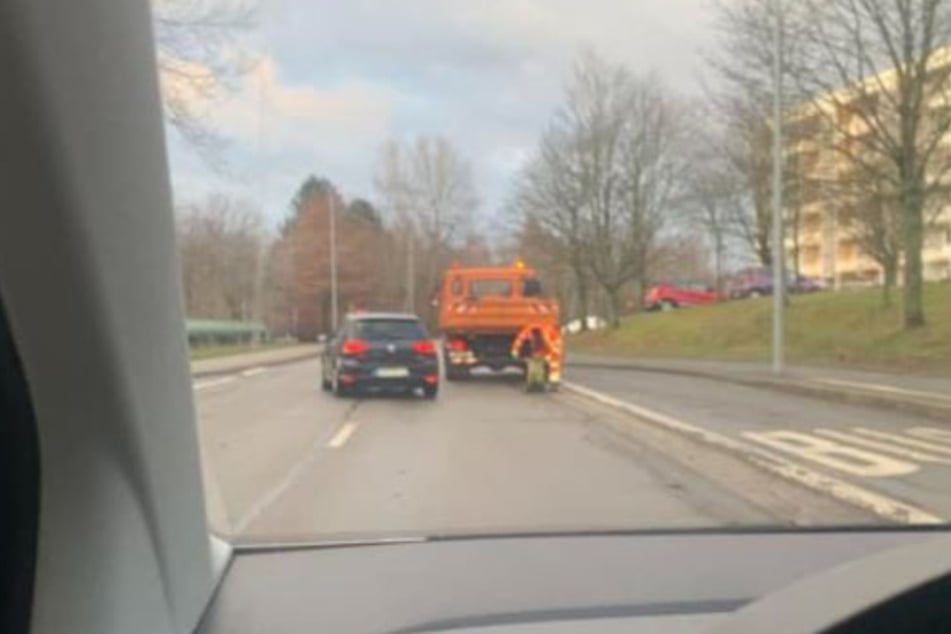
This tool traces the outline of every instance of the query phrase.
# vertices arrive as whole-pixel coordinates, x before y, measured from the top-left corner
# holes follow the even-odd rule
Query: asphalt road
[[[243,541],[287,542],[447,534],[671,528],[802,523],[851,523],[876,519],[711,450],[640,425],[629,416],[566,394],[526,395],[511,381],[487,378],[459,384],[444,383],[437,401],[394,397],[339,399],[319,391],[317,362],[311,361],[194,381],[211,522],[215,530]]]
[[[939,521],[948,521],[951,514],[951,428],[945,423],[907,413],[836,403],[706,379],[631,370],[605,370],[574,367],[569,369],[568,378],[576,383],[635,405],[649,412],[708,431],[733,442],[778,456],[801,469],[848,484],[884,501],[913,506]],[[886,519],[893,519],[885,509],[880,514]]]

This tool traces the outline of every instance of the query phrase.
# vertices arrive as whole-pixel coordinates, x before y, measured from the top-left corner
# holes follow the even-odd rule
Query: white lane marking
[[[815,434],[859,446],[923,462],[929,462],[947,464],[951,464],[951,460],[923,452],[865,438],[856,435],[829,429],[815,429]]]
[[[567,390],[614,408],[622,410],[646,421],[672,430],[735,453],[765,470],[832,497],[866,510],[887,520],[905,524],[944,524],[945,519],[919,507],[905,503],[802,466],[761,448],[648,409],[627,402],[570,382],[563,382],[562,386]]]
[[[349,420],[342,425],[326,444],[327,448],[337,449],[346,444],[346,443],[356,430],[358,425],[357,421]]]
[[[947,444],[951,444],[951,430],[925,427],[915,427],[904,430],[908,435],[937,442],[941,442]]]
[[[194,390],[200,390],[223,385],[236,381],[238,377],[232,376],[227,376],[196,383],[193,386]]]
[[[303,456],[298,460],[277,485],[256,501],[252,507],[234,525],[233,534],[238,535],[242,534],[249,525],[254,521],[300,479],[315,460],[319,457],[324,440],[320,439],[311,445]]]
[[[898,444],[907,446],[945,455],[951,455],[951,448],[922,440],[908,438],[895,434],[874,430],[862,428],[854,428],[853,432],[860,435],[878,439],[890,441]]]
[[[247,378],[262,374],[268,371],[268,367],[254,367],[245,370],[241,372],[241,376]]]
[[[951,402],[951,397],[940,393],[908,389],[892,386],[879,384],[845,380],[820,378],[815,380],[819,382],[836,386],[849,387],[895,394],[900,394],[950,402]]]
[[[906,475],[918,471],[918,465],[880,454],[874,453],[808,434],[789,430],[773,430],[769,431],[743,431],[742,436],[770,447],[814,462],[835,470],[862,477],[881,477]]]

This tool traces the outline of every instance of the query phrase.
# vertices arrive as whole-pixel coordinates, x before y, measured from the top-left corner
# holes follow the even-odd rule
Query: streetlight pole
[[[773,298],[772,369],[774,373],[781,374],[784,370],[784,339],[785,275],[784,269],[785,253],[783,238],[783,176],[782,172],[783,154],[783,135],[782,131],[783,91],[782,79],[783,63],[783,13],[782,0],[774,0],[775,14],[773,44],[773,113],[772,202]]]
[[[335,195],[332,187],[328,186],[327,190],[329,202],[328,206],[329,210],[329,231],[330,273],[331,297],[331,328],[334,333],[337,333],[338,323],[338,291],[337,268],[335,206]]]
[[[407,238],[407,274],[406,285],[407,289],[406,306],[407,313],[415,313],[415,297],[416,265],[415,240],[414,234],[410,232]]]

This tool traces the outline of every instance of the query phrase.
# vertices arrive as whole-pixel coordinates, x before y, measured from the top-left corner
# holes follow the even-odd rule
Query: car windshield
[[[352,328],[353,335],[358,338],[365,339],[369,341],[416,340],[426,339],[426,332],[418,321],[402,319],[362,319],[354,321]]]
[[[943,524],[951,515],[951,2],[714,0],[428,0],[344,2],[325,0],[152,0],[157,61],[174,203],[176,242],[210,526],[233,542],[276,543],[522,533]]]

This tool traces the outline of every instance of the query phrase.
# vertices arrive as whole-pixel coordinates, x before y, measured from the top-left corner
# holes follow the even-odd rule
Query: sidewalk
[[[319,344],[301,344],[278,348],[200,360],[191,362],[191,370],[192,376],[196,377],[231,373],[254,367],[276,365],[317,357],[320,351]]]
[[[627,358],[578,353],[569,356],[568,367],[598,367],[637,370],[659,373],[668,373],[706,378],[749,386],[778,390],[842,402],[882,407],[919,414],[946,421],[951,421],[951,378],[944,378],[846,369],[791,366],[781,375],[774,374],[768,363],[697,360]]]

